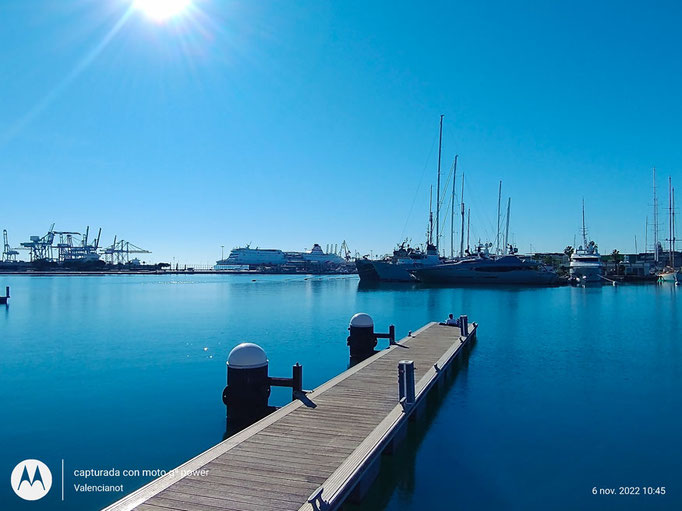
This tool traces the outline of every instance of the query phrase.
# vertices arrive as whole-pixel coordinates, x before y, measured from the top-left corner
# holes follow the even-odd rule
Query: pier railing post
[[[414,362],[409,360],[403,360],[398,363],[399,398],[402,403],[403,401],[406,408],[415,404],[415,387],[414,366]]]

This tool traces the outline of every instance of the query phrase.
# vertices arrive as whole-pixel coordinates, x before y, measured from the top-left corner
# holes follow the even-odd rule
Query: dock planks
[[[317,407],[307,407],[300,401],[292,402],[112,505],[103,511],[287,511],[316,511],[337,509],[372,469],[396,433],[419,407],[427,393],[467,342],[475,336],[477,324],[470,324],[467,336],[461,337],[459,328],[430,323],[410,336],[344,372],[306,395]],[[416,405],[406,411],[398,400],[397,363],[404,358],[415,362]],[[206,471],[203,475],[190,472]]]

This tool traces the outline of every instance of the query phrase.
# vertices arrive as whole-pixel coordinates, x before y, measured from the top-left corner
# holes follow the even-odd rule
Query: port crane
[[[30,241],[21,243],[21,247],[28,250],[30,255],[30,261],[47,260],[52,261],[53,257],[52,253],[53,243],[55,237],[54,226],[54,222],[45,236],[30,236]]]
[[[105,258],[105,261],[111,264],[128,264],[131,262],[130,258],[130,254],[148,254],[152,252],[141,248],[127,241],[123,240],[117,241],[117,237],[115,235],[113,243],[111,246],[105,248],[103,253]]]
[[[63,262],[73,260],[99,260],[98,250],[101,236],[101,227],[97,237],[92,244],[88,244],[89,234],[89,226],[87,226],[84,236],[77,232],[55,232],[59,237],[59,243],[57,244],[59,261]],[[80,236],[80,240],[77,239],[76,236]]]
[[[341,245],[339,255],[341,255],[346,261],[350,261],[352,257],[351,252],[346,241],[347,240],[344,240]]]
[[[3,231],[3,240],[4,244],[3,247],[2,262],[16,262],[19,252],[16,250],[11,248],[8,241],[8,233],[5,228]]]

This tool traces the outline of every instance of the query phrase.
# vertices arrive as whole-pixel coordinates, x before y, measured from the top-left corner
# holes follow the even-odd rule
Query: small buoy
[[[207,352],[205,351],[208,351],[208,347],[204,347],[203,350],[203,351]]]

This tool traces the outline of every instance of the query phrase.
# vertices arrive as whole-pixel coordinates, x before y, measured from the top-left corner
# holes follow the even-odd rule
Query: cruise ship
[[[339,265],[345,263],[344,259],[336,254],[324,252],[319,244],[316,243],[310,252],[287,252],[277,249],[268,249],[252,248],[248,245],[245,247],[236,248],[231,251],[228,258],[217,261],[214,269],[218,270],[235,269],[254,269],[258,267],[266,267],[281,266],[299,263],[304,264],[309,263],[328,264]]]

